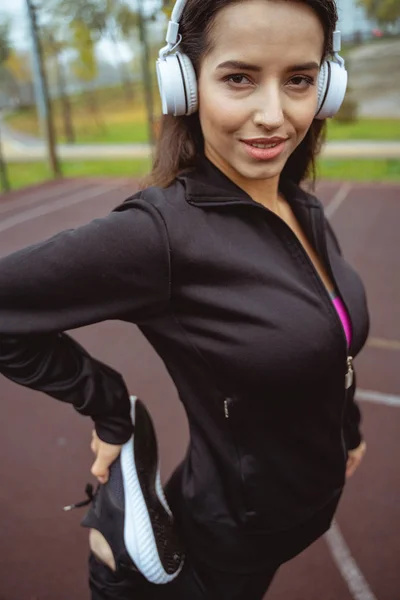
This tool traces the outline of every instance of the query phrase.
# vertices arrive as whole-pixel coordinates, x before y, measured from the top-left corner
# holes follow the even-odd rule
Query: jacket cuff
[[[362,443],[363,437],[359,428],[357,425],[353,426],[348,425],[345,432],[345,440],[347,451],[352,450],[356,448]]]
[[[93,418],[96,432],[100,440],[110,444],[121,445],[127,442],[133,434],[133,427],[129,412],[126,416],[119,415],[105,416]]]

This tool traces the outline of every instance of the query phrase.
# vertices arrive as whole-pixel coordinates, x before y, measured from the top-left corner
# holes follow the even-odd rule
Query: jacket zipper
[[[282,222],[294,240],[294,241],[308,262],[315,275],[324,294],[328,301],[330,309],[334,313],[334,317],[339,326],[345,344],[346,362],[347,368],[344,380],[344,389],[346,390],[350,388],[354,378],[353,357],[350,353],[352,349],[348,345],[342,322],[333,304],[329,294],[318,272],[305,249],[294,233],[289,227],[280,217],[276,215],[278,219]],[[324,244],[323,243],[324,259],[332,281],[335,285],[335,288],[338,289],[329,259],[329,257]],[[311,211],[311,224],[314,238],[317,240],[314,224],[313,214]],[[346,305],[345,307],[350,320],[350,315]]]
[[[352,385],[354,378],[353,356],[351,354],[351,341],[349,347],[341,320],[335,309],[335,313],[343,335],[346,351],[346,361],[347,369],[344,382],[345,390],[348,390]],[[338,289],[330,262],[326,246],[326,242],[325,239],[322,248],[323,258],[325,259],[325,263],[328,269],[331,279],[334,283],[336,289]],[[314,238],[317,240],[317,236],[315,226],[315,221],[313,211],[310,216]],[[345,305],[346,310],[351,324],[352,325],[349,311],[347,306]],[[321,280],[322,286],[326,289]],[[316,272],[320,280],[318,272]],[[330,295],[326,292],[328,296]],[[343,300],[341,301],[345,304]],[[329,300],[331,302],[330,297]],[[352,331],[353,327],[351,327]]]
[[[348,345],[343,325],[334,305],[333,308],[337,322],[340,327],[345,346],[346,358],[346,371],[344,381],[344,390],[345,394],[344,399],[344,403],[342,413],[342,421],[344,416],[347,400],[347,391],[351,388],[354,378],[353,357],[351,354],[351,343]],[[335,285],[335,289],[338,289],[327,251],[326,240],[323,233],[322,236],[323,241],[321,249],[325,263],[332,281]],[[325,293],[328,298],[330,304],[332,307],[332,301],[326,288],[312,262],[307,255],[307,256]],[[341,436],[343,451],[344,468],[346,465],[348,456],[346,446],[343,430],[342,427]],[[318,242],[317,232],[315,226],[314,212],[311,212],[310,217],[313,235],[316,242]],[[342,299],[345,306],[351,324],[350,314],[346,305]],[[320,222],[322,219],[320,215]]]
[[[229,417],[229,403],[230,399],[229,398],[225,398],[224,403],[224,414],[226,419],[230,418]]]
[[[345,377],[345,389],[348,390],[352,385],[354,378],[353,357],[351,356],[347,356],[347,371]]]
[[[334,306],[326,288],[318,272],[307,253],[295,234],[279,216],[272,213],[275,217],[281,221],[294,239],[294,241],[310,265],[324,293],[328,300],[330,306],[334,312],[345,344],[346,360],[347,367],[344,380],[344,389],[347,391],[352,385],[354,378],[353,356],[350,353],[352,348],[348,346],[342,322]],[[323,243],[324,259],[329,272],[330,276],[337,290],[338,289],[325,246]],[[230,414],[229,409],[231,398],[224,398],[224,415],[225,419],[229,419]],[[245,204],[264,211],[272,212],[262,206],[256,206],[249,202],[245,202],[241,200],[234,203],[237,204]],[[311,213],[311,221],[314,238],[317,238],[315,231],[313,213]],[[350,314],[345,304],[345,307],[350,320]]]

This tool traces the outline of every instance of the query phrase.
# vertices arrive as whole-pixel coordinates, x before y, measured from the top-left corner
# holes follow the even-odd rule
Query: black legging
[[[94,555],[90,555],[89,562],[89,577],[92,600],[261,600],[269,586],[277,570],[274,566],[260,573],[248,574],[226,573],[192,560],[187,556],[182,571],[171,583],[158,585],[149,583],[141,574],[129,571],[115,573],[97,559]],[[166,486],[165,490],[168,501],[175,515],[178,527],[180,510],[179,503],[179,497],[181,470],[181,464],[173,474]]]
[[[96,600],[261,600],[269,586],[276,571],[245,575],[219,572],[204,565],[193,565],[188,557],[180,574],[171,583],[159,585],[149,583],[142,575],[132,572],[125,574],[113,572],[91,555],[89,560],[91,599]]]

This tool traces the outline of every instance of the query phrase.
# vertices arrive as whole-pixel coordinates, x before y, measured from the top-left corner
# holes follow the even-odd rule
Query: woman
[[[318,200],[298,186],[312,170],[322,133],[325,95],[318,89],[320,69],[332,52],[337,15],[334,0],[287,1],[281,0],[187,0],[179,27],[170,26],[168,50],[184,52],[194,67],[196,77],[179,100],[170,100],[166,77],[162,55],[158,67],[165,112],[174,112],[163,117],[155,164],[147,186],[106,217],[3,259],[0,264],[0,369],[7,377],[73,404],[81,413],[91,415],[96,425],[92,446],[97,455],[92,471],[104,484],[112,463],[131,434],[129,395],[120,375],[91,357],[62,331],[108,319],[120,319],[137,324],[168,367],[187,413],[192,437],[187,455],[166,488],[188,556],[183,570],[170,584],[155,586],[135,572],[114,571],[91,556],[91,586],[94,599],[145,598],[261,600],[280,564],[299,553],[329,528],[347,476],[357,467],[366,448],[359,431],[360,413],[354,401],[355,385],[352,361],[364,345],[369,327],[363,283],[344,259]],[[190,64],[183,57],[177,66],[190,80]],[[110,548],[100,535],[98,555]]]

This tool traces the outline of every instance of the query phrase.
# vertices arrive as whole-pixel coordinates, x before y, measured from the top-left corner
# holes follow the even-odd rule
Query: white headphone
[[[189,57],[177,50],[183,37],[179,34],[179,23],[185,4],[187,0],[177,0],[172,12],[171,18],[169,22],[166,37],[167,46],[163,47],[159,52],[159,57],[156,63],[157,78],[162,104],[162,113],[176,116],[189,115],[197,111],[198,105],[197,80],[194,68]],[[321,66],[318,79],[318,101],[315,119],[323,119],[333,117],[338,111],[345,97],[348,77],[343,58],[338,54],[341,48],[341,32],[337,29],[333,34],[333,55],[332,60],[325,61]]]

